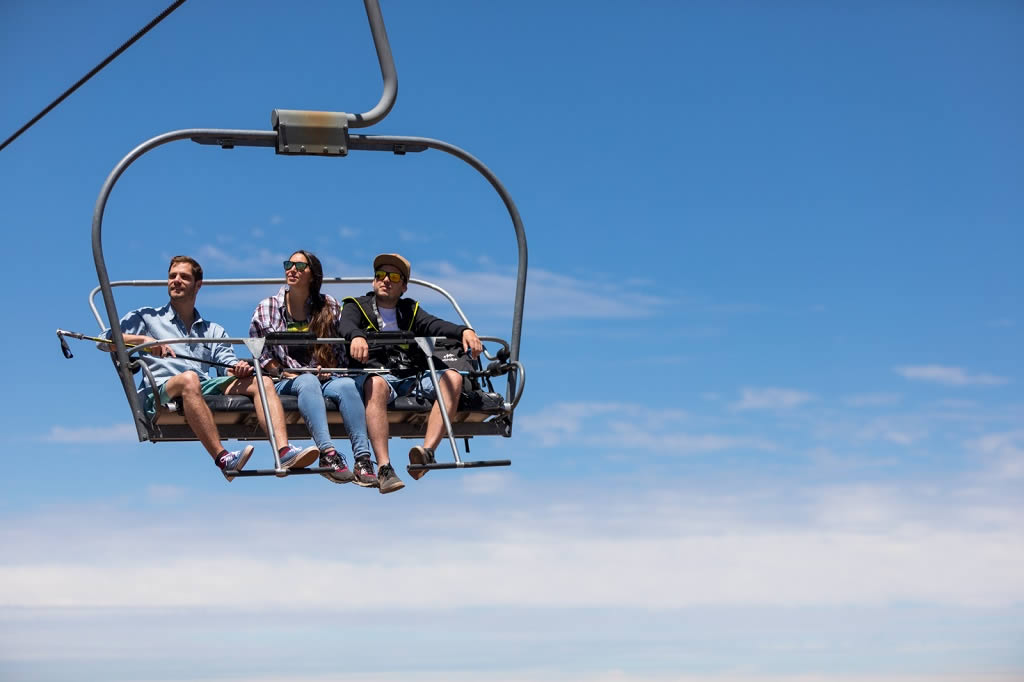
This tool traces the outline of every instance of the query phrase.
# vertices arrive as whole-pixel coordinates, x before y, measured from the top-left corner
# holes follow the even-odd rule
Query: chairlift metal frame
[[[163,145],[182,140],[229,149],[237,147],[272,147],[278,155],[344,157],[353,151],[391,152],[397,156],[434,149],[453,156],[471,166],[491,184],[504,204],[513,223],[517,242],[518,260],[511,340],[509,344],[494,337],[482,337],[505,345],[505,361],[516,370],[506,372],[505,414],[486,427],[453,424],[441,400],[442,411],[455,462],[419,467],[445,469],[509,464],[507,460],[488,462],[461,462],[454,438],[481,435],[511,436],[514,409],[522,394],[525,375],[519,356],[528,259],[525,233],[519,212],[504,185],[483,162],[459,147],[433,138],[409,136],[350,134],[349,129],[371,127],[385,118],[397,99],[397,75],[378,0],[363,0],[384,83],[381,98],[373,108],[362,114],[274,109],[271,114],[272,130],[184,129],[164,133],[139,144],[114,167],[100,190],[92,218],[92,251],[99,283],[88,300],[101,329],[107,329],[93,301],[97,292],[102,293],[118,370],[140,441],[189,440],[183,432],[163,433],[147,415],[134,385],[133,370],[146,364],[130,357],[144,350],[145,345],[128,348],[117,322],[120,318],[112,293],[115,286],[166,286],[165,280],[110,281],[102,246],[102,225],[106,204],[115,185],[127,168],[143,155]],[[243,280],[204,280],[204,285],[257,284],[282,283],[282,279],[251,279]],[[440,292],[451,301],[462,320],[469,322],[454,299],[439,287],[423,280],[410,281]],[[282,474],[272,429],[269,438],[275,453],[275,469],[249,475]],[[269,415],[259,364],[254,362],[263,410]],[[260,353],[255,348],[263,339],[228,339],[228,343],[245,343],[257,358]],[[415,341],[426,352],[432,373],[431,340],[420,338]],[[325,278],[325,283],[372,281],[368,278]],[[155,343],[182,343],[188,339],[163,339]]]

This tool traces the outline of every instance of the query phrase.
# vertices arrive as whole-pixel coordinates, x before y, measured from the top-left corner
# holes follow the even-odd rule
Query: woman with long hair
[[[371,451],[367,432],[363,402],[353,378],[291,370],[306,367],[340,367],[343,350],[337,346],[319,344],[310,346],[293,346],[267,345],[258,360],[265,371],[280,378],[275,387],[279,395],[297,395],[299,410],[320,452],[320,466],[331,470],[321,475],[334,483],[346,483],[352,481],[363,487],[377,487],[377,476],[355,475],[348,467],[344,456],[338,453],[330,437],[324,397],[332,398],[337,402],[350,438],[355,460],[368,461]],[[250,328],[250,336],[261,337],[272,331],[309,331],[319,338],[337,337],[336,322],[342,309],[337,300],[321,291],[323,272],[319,259],[309,251],[297,250],[284,263],[286,283],[276,295],[261,301],[254,312]],[[399,485],[389,482],[389,489],[380,492],[391,492],[405,486],[397,477],[392,477]]]

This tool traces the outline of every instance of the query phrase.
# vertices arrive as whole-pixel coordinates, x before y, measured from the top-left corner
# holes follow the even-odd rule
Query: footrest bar
[[[484,467],[511,466],[511,460],[491,460],[489,461],[449,462],[426,464],[419,464],[415,465],[411,464],[406,467],[409,472],[448,469],[477,468]]]
[[[330,473],[333,469],[329,467],[311,467],[309,468],[296,468],[290,469],[280,472],[275,469],[246,469],[233,474],[234,477],[278,476],[279,477],[285,477],[295,475]]]

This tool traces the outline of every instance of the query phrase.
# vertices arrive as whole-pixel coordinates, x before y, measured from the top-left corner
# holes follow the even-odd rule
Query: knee
[[[462,384],[462,376],[455,370],[451,370],[449,369],[444,372],[442,380],[451,390],[461,390]]]
[[[318,391],[320,390],[320,383],[316,376],[310,373],[304,373],[295,378],[293,384],[297,391],[305,391],[311,389]]]
[[[368,400],[381,401],[385,402],[390,392],[387,382],[379,376],[373,375],[368,378],[364,385],[364,395]]]
[[[275,393],[275,387],[272,378],[263,375],[262,380],[264,388],[268,393]],[[253,387],[255,387],[255,383],[253,381]]]
[[[178,381],[182,394],[197,395],[200,393],[200,381],[198,375],[194,372],[189,371],[179,376]]]

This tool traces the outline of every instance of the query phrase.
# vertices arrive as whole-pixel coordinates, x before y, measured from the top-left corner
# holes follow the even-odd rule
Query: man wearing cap
[[[389,428],[386,407],[400,395],[407,395],[417,387],[435,403],[429,415],[423,446],[412,447],[409,454],[410,464],[433,463],[435,447],[442,441],[444,425],[439,406],[436,402],[437,392],[428,373],[418,380],[410,368],[401,366],[386,346],[370,350],[366,338],[367,331],[410,331],[417,336],[442,336],[460,340],[464,348],[475,360],[483,350],[480,340],[473,329],[434,317],[421,308],[416,300],[401,297],[406,292],[411,270],[409,261],[398,254],[380,254],[373,260],[374,276],[373,291],[362,297],[344,299],[338,333],[349,342],[349,353],[353,367],[386,368],[394,372],[382,375],[362,375],[356,379],[366,403],[366,419],[369,438],[379,464],[378,483],[381,494],[405,487],[390,465],[388,450]],[[446,370],[438,373],[441,396],[450,415],[456,410],[462,387],[462,376],[455,370]],[[373,467],[368,456],[357,460],[354,472],[357,480],[370,481],[373,477]],[[410,472],[414,479],[420,479],[427,471]]]

